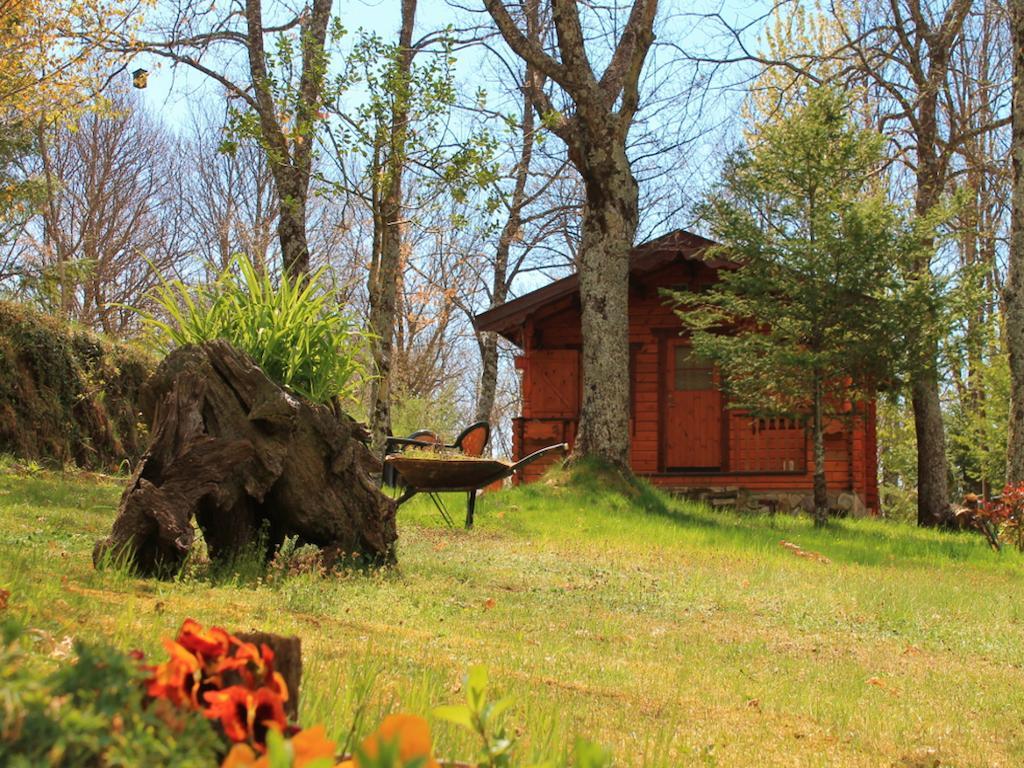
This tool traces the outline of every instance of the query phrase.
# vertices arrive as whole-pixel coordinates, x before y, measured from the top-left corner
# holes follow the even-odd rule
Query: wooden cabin
[[[752,418],[750,413],[730,408],[713,367],[693,354],[677,318],[659,289],[700,289],[716,281],[720,270],[737,268],[734,263],[703,258],[706,248],[714,243],[682,229],[636,247],[631,254],[629,297],[631,406],[630,410],[631,464],[635,472],[668,489],[725,503],[758,504],[787,510],[811,503],[813,452],[809,432],[799,418]],[[521,374],[522,414],[512,422],[515,460],[545,446],[562,441],[572,443],[577,430],[581,397],[581,325],[577,275],[571,275],[476,316],[477,329],[497,332],[522,349],[515,363]],[[848,414],[829,423],[826,438],[826,472],[832,506],[853,514],[876,513],[878,506],[875,412],[873,402],[851,406]],[[533,464],[522,478],[528,482],[539,477],[547,467]]]

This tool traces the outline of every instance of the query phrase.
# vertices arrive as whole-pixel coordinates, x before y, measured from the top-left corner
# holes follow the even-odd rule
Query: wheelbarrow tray
[[[538,450],[513,464],[503,461],[489,458],[461,456],[457,458],[425,458],[396,454],[385,457],[385,464],[393,467],[409,487],[396,502],[399,506],[418,493],[428,493],[440,510],[447,523],[451,524],[451,520],[443,504],[436,495],[437,492],[462,491],[468,492],[467,505],[466,528],[472,528],[477,490],[512,475],[527,465],[553,452],[567,452],[568,444],[561,443]],[[405,440],[406,445],[418,445],[417,441]]]
[[[461,457],[452,459],[415,457],[397,454],[386,457],[385,461],[392,466],[408,485],[420,491],[456,491],[477,489],[509,475],[512,465],[500,460],[479,457]]]

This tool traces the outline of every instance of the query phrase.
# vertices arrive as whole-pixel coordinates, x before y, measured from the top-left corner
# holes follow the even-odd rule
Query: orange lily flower
[[[232,644],[238,644],[238,640],[219,627],[212,627],[206,630],[197,622],[191,619],[186,619],[183,623],[178,635],[177,642],[182,646],[205,661],[210,661],[227,655]]]
[[[190,703],[194,706],[199,706],[197,698],[201,681],[202,664],[197,657],[181,645],[171,640],[165,640],[164,644],[171,658],[166,662],[153,667],[153,675],[147,683],[147,694],[154,698],[163,697],[175,704]]]
[[[290,741],[292,752],[291,768],[304,768],[315,761],[334,757],[336,744],[325,737],[325,729],[320,725],[298,732]],[[259,755],[247,744],[237,744],[232,747],[220,768],[270,768],[269,756]]]
[[[242,686],[232,686],[223,690],[206,692],[204,696],[209,706],[203,711],[206,718],[219,720],[227,737],[233,742],[252,741],[261,752],[265,750],[266,732],[271,727],[283,732],[288,725],[281,697],[268,688],[261,688],[254,691]]]
[[[360,746],[367,757],[374,758],[379,757],[381,744],[397,744],[400,758],[404,763],[416,759],[427,758],[423,768],[441,768],[432,755],[432,744],[428,722],[422,717],[406,714],[394,714],[386,717],[375,732],[366,738]],[[340,764],[337,768],[362,768],[358,757]]]

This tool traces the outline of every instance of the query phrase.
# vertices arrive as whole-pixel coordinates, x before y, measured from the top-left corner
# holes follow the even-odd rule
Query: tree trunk
[[[486,421],[491,422],[493,418],[498,376],[498,335],[493,332],[481,332],[479,343],[481,359],[481,376],[474,421]],[[493,302],[491,306],[499,306]]]
[[[921,357],[912,381],[912,398],[917,444],[918,498],[918,526],[934,526],[944,524],[950,517],[947,457],[937,369],[939,350],[932,328],[938,321],[935,316],[922,318],[923,337],[914,340]],[[942,162],[936,154],[938,142],[937,115],[937,93],[932,90],[923,94],[919,111],[918,148],[918,162],[916,174],[915,211],[919,216],[929,216],[941,197],[945,173]],[[930,255],[915,266],[919,278],[934,282],[929,256],[934,252],[934,241],[929,241],[923,250]]]
[[[629,347],[628,292],[629,256],[638,223],[638,186],[625,153],[624,139],[611,135],[587,143],[592,150],[586,154],[570,151],[585,183],[586,205],[583,217],[579,275],[582,335],[582,400],[579,429],[574,447],[575,456],[593,456],[625,469],[629,469]]]
[[[397,301],[401,283],[403,203],[403,177],[406,159],[409,115],[409,83],[415,52],[411,46],[418,0],[402,0],[395,96],[392,108],[390,130],[387,137],[387,152],[383,162],[383,187],[380,191],[380,210],[375,213],[375,240],[379,245],[379,258],[376,265],[376,273],[370,275],[370,330],[373,335],[372,348],[376,377],[371,385],[370,412],[371,445],[380,456],[383,452],[387,436],[391,433],[392,373]]]
[[[308,276],[310,272],[310,257],[306,229],[306,210],[308,195],[308,177],[304,180],[294,178],[296,172],[289,168],[275,168],[273,173],[280,198],[277,232],[281,251],[284,270],[292,277]]]
[[[638,222],[638,189],[626,152],[626,140],[640,103],[639,80],[654,36],[653,27],[658,7],[658,0],[635,0],[602,75],[598,77],[588,56],[588,41],[578,4],[569,0],[551,0],[551,17],[560,56],[557,60],[535,39],[523,33],[501,0],[485,0],[484,4],[505,41],[517,55],[555,83],[572,100],[571,110],[556,108],[539,77],[527,85],[534,106],[551,130],[567,144],[569,158],[580,174],[586,191],[579,270],[582,336],[582,404],[574,456],[593,456],[629,471],[628,261]],[[533,15],[527,3],[527,25]]]
[[[346,416],[337,417],[329,408],[296,398],[271,381],[249,358],[221,340],[175,350],[163,361],[142,392],[142,409],[151,428],[152,443],[123,493],[111,535],[94,547],[94,562],[98,567],[111,558],[125,558],[144,575],[172,576],[184,561],[193,543],[193,517],[202,530],[211,559],[226,561],[263,543],[266,557],[289,535],[324,549],[326,562],[345,555],[360,557],[363,563],[391,562],[396,534],[394,501],[379,493],[373,476],[380,466],[363,442],[362,427]]]
[[[947,523],[950,513],[948,487],[948,463],[945,450],[945,439],[936,371],[932,369],[918,372],[912,384],[912,398],[917,446],[918,496],[918,526],[937,526]]]
[[[1024,1],[1012,0],[1009,5],[1014,63],[1013,70],[1011,150],[1013,182],[1011,200],[1011,217],[1008,272],[1003,292],[1006,344],[1008,350],[1011,382],[1009,432],[1006,483],[1024,483],[1024,81]]]
[[[824,442],[824,426],[822,380],[822,375],[816,371],[814,375],[813,416],[812,430],[813,434],[814,468],[813,487],[814,521],[816,527],[821,527],[827,524],[829,510],[826,473],[826,460]]]
[[[259,121],[260,137],[277,190],[279,205],[277,227],[284,269],[293,277],[309,274],[310,258],[306,229],[306,213],[312,165],[313,129],[322,96],[324,76],[327,68],[325,45],[333,0],[314,0],[300,28],[301,70],[298,89],[294,102],[293,125],[285,126],[279,116],[279,105],[272,88],[272,78],[267,68],[261,0],[245,0],[246,44],[254,105]]]
[[[374,288],[371,292],[369,325],[371,334],[375,377],[371,385],[370,410],[369,418],[373,449],[379,454],[383,452],[386,438],[391,432],[391,392],[397,296],[401,286],[401,230],[399,218],[401,214],[401,181],[399,177],[389,190],[377,219],[380,223],[380,249],[377,270],[373,276]]]
[[[521,129],[522,145],[516,169],[515,183],[509,204],[509,211],[496,248],[490,308],[498,307],[506,301],[508,292],[508,268],[512,244],[518,238],[522,225],[522,215],[526,200],[526,187],[529,177],[533,151],[535,124],[534,110],[526,88],[524,88]],[[492,421],[498,374],[498,335],[493,332],[482,332],[479,339],[481,359],[481,375],[475,421]],[[524,82],[532,82],[535,74],[531,66],[527,64],[524,78]],[[535,16],[536,6],[535,1],[530,7],[532,27],[536,26]]]

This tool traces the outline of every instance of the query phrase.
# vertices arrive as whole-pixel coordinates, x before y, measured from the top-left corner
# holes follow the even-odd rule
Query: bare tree
[[[956,149],[948,182],[961,203],[952,223],[957,260],[945,270],[955,275],[956,306],[963,308],[954,317],[943,346],[953,384],[947,422],[953,462],[964,489],[989,497],[993,481],[998,485],[1006,467],[1006,446],[1001,419],[1005,404],[992,383],[1002,376],[1003,355],[999,295],[1003,281],[1000,253],[1009,217],[1010,179],[1006,148],[1007,130],[985,130],[1007,111],[1007,85],[1010,81],[1009,32],[1001,4],[995,0],[976,2],[964,25],[964,29],[954,49],[945,99],[950,108],[944,110],[954,133],[968,136]]]
[[[591,61],[579,5],[569,0],[552,0],[551,7],[556,40],[553,51],[544,47],[525,30],[529,14],[522,4],[483,0],[505,43],[536,71],[528,90],[535,109],[551,131],[566,143],[569,158],[583,179],[585,198],[579,266],[583,345],[583,393],[580,425],[575,447],[576,455],[593,455],[626,469],[629,461],[628,396],[628,260],[639,222],[639,189],[627,152],[627,138],[640,103],[639,84],[646,56],[654,38],[653,27],[657,9],[657,0],[635,0],[602,74],[598,76]],[[561,99],[544,88],[546,82],[553,83]]]
[[[396,324],[396,303],[400,289],[404,211],[403,181],[406,163],[412,88],[411,80],[413,60],[417,51],[412,41],[417,5],[416,0],[401,0],[401,21],[393,70],[393,96],[388,135],[379,134],[380,143],[374,145],[374,165],[384,182],[379,189],[374,187],[375,198],[379,195],[378,204],[374,206],[374,256],[369,275],[369,329],[373,336],[372,346],[376,375],[371,386],[369,416],[372,445],[382,452],[387,435],[391,433],[391,415],[392,358]]]
[[[224,269],[233,255],[243,253],[260,269],[271,268],[279,253],[275,244],[276,222],[279,208],[273,179],[265,153],[253,140],[237,142],[230,152],[221,151],[226,119],[209,110],[194,114],[183,156],[191,172],[185,174],[183,203],[187,206],[189,231],[196,253],[207,266]]]
[[[521,92],[518,134],[519,144],[511,174],[512,188],[505,200],[506,215],[497,240],[492,267],[489,295],[491,309],[505,303],[521,262],[510,270],[510,261],[513,245],[523,238],[524,212],[529,201],[527,185],[530,179],[537,128],[533,104],[526,84],[534,82],[537,73],[532,65],[526,61],[522,81],[519,85]],[[499,373],[498,334],[491,332],[478,332],[477,337],[481,363],[481,369],[476,406],[475,421],[492,421]],[[540,23],[539,0],[528,0],[524,5],[527,39],[540,43]]]
[[[969,141],[1006,123],[994,115],[983,123],[949,120],[945,116],[956,109],[948,100],[951,66],[972,5],[971,0],[952,0],[942,8],[916,0],[896,0],[876,6],[861,30],[846,27],[845,49],[859,73],[868,78],[885,100],[881,127],[906,137],[906,152],[900,154],[912,176],[914,206],[919,216],[930,216],[938,208],[955,168],[955,155]],[[935,526],[948,520],[949,511],[948,462],[939,387],[937,316],[922,319],[925,333],[911,339],[920,349],[919,367],[910,385],[917,442],[918,524]],[[933,280],[934,243],[930,243],[931,258],[922,259],[914,266],[919,279]]]
[[[1024,481],[1024,3],[1020,0],[1009,0],[1008,5],[1012,42],[1013,80],[1011,147],[1012,169],[1012,201],[1008,274],[1003,293],[1007,345],[1010,362],[1011,386],[1007,473],[1007,483],[1018,483]]]
[[[73,129],[60,125],[39,131],[39,171],[44,181],[46,195],[38,220],[24,232],[22,275],[36,298],[64,316],[113,335],[123,335],[132,327],[133,313],[124,306],[141,302],[161,271],[174,271],[187,257],[184,213],[177,181],[181,175],[176,141],[157,120],[127,97],[115,96],[116,110],[108,115],[86,114]]]

